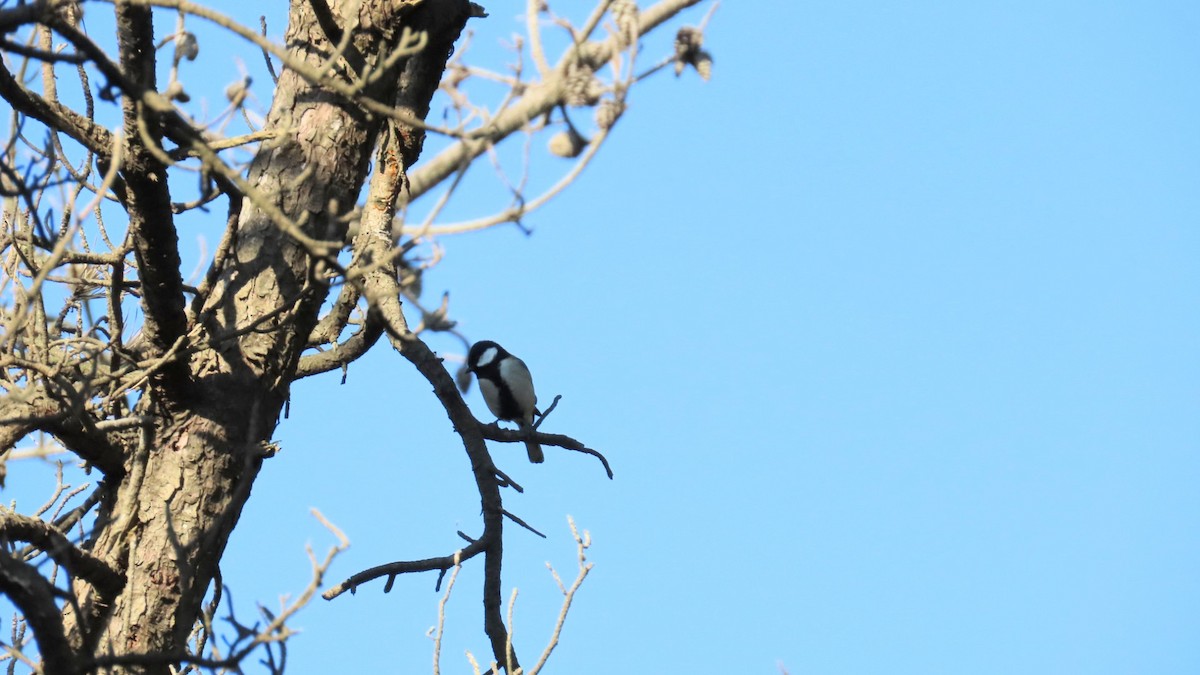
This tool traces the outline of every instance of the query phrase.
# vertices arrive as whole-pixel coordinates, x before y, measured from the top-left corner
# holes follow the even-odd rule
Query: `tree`
[[[102,479],[88,495],[57,493],[38,511],[0,510],[0,590],[20,612],[19,630],[8,654],[48,673],[119,672],[166,673],[182,665],[235,668],[263,635],[219,659],[204,650],[219,594],[218,562],[266,457],[294,380],[341,369],[384,340],[432,386],[468,453],[483,509],[483,533],[457,552],[427,560],[395,562],[362,572],[326,593],[328,598],[374,579],[421,571],[445,572],[478,555],[483,557],[485,625],[494,661],[511,672],[520,666],[504,625],[500,582],[505,518],[500,491],[514,485],[492,462],[484,441],[521,442],[523,433],[479,423],[464,404],[455,378],[420,336],[424,331],[453,331],[446,306],[426,311],[419,302],[422,263],[415,252],[441,231],[433,222],[470,165],[511,135],[548,133],[550,152],[577,162],[551,190],[529,199],[515,186],[513,204],[464,228],[518,222],[569,184],[607,138],[633,85],[666,66],[692,67],[707,78],[711,60],[701,47],[702,28],[679,28],[673,54],[641,72],[635,69],[641,39],[699,0],[663,0],[640,11],[632,0],[602,0],[579,26],[530,0],[526,36],[516,47],[533,72],[496,73],[465,65],[453,51],[467,23],[487,16],[483,7],[466,0],[292,0],[282,45],[226,17],[189,0],[34,0],[0,8],[5,64],[0,70],[0,93],[12,108],[11,129],[0,164],[3,196],[0,362],[0,481],[18,443],[30,437],[72,454]],[[228,87],[229,108],[214,120],[201,120],[188,92],[189,63],[198,57],[197,23],[213,25],[261,48],[276,82],[266,119],[255,120],[248,109],[249,80]],[[199,285],[185,284],[176,221],[185,214],[224,209],[225,230]],[[503,83],[509,91],[494,113],[475,105],[459,85],[482,76]],[[110,47],[85,30],[84,11],[115,16],[115,45]],[[460,118],[444,127],[425,120],[439,86]],[[422,225],[404,224],[409,205],[445,187]],[[535,431],[541,444],[603,456],[571,438]],[[590,141],[571,122],[569,109],[595,110]],[[566,36],[560,59],[549,62],[547,28]],[[446,139],[436,156],[417,164],[428,135]],[[401,303],[420,308],[421,325],[409,327]],[[78,80],[79,95],[59,95],[62,77]],[[121,115],[115,132],[98,122],[111,110]],[[223,131],[240,115],[245,133],[226,136]],[[278,636],[286,615],[267,626]],[[315,589],[329,560],[316,566]],[[248,166],[237,163],[238,152],[250,152]]]

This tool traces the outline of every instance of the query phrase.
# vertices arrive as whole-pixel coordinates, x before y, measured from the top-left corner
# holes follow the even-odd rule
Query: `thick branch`
[[[351,315],[361,297],[361,291],[356,284],[346,283],[343,287],[329,312],[318,321],[307,342],[308,347],[315,347],[335,342],[348,324]],[[360,246],[354,245],[355,257],[351,264],[351,268],[355,267],[360,264]]]
[[[92,550],[107,561],[131,560],[126,589],[108,608],[81,602],[97,647],[118,658],[129,654],[176,653],[183,649],[230,533],[237,522],[262,462],[261,443],[271,438],[299,360],[328,291],[327,272],[338,269],[328,252],[340,249],[346,233],[347,218],[366,176],[383,118],[367,116],[358,104],[290,68],[281,71],[265,128],[278,135],[259,147],[247,176],[226,175],[244,196],[227,260],[216,272],[208,297],[195,314],[204,331],[191,344],[190,365],[195,375],[196,395],[168,420],[160,419],[142,459],[137,482],[131,473],[116,501],[102,506],[99,522],[104,525]],[[404,28],[438,30],[454,39],[463,25],[446,26],[447,9],[458,4],[449,0],[425,0],[426,20],[420,22],[409,1],[373,2],[330,1],[335,17],[357,8],[363,19],[347,27],[374,78],[360,92],[381,101],[397,91],[397,68],[384,65]],[[334,49],[316,21],[308,2],[292,2],[286,39],[291,60],[324,69]],[[190,144],[195,133],[178,127],[174,113],[163,111],[167,136]],[[223,171],[212,151],[200,155],[213,172]],[[327,71],[329,79],[354,76],[336,67]],[[152,674],[167,673],[166,666],[148,668]],[[154,393],[173,397],[174,388]]]
[[[31,432],[42,431],[51,434],[67,448],[112,478],[120,475],[123,471],[123,458],[120,448],[112,443],[104,433],[92,427],[85,426],[86,413],[74,412],[71,403],[52,397],[39,385],[33,385],[0,401],[0,451],[10,448]]]
[[[40,427],[62,443],[64,447],[104,473],[108,478],[119,479],[124,472],[124,454],[120,445],[112,442],[108,435],[92,426],[85,426],[83,419],[89,419],[86,412],[75,415],[68,415]]]
[[[354,259],[350,268],[362,276],[347,284],[330,314],[312,334],[318,339],[326,338],[345,321],[358,298],[356,291],[365,289],[372,309],[367,326],[337,350],[303,357],[297,370],[297,378],[334,369],[358,357],[377,340],[387,319],[380,320],[380,310],[387,312],[394,327],[404,323],[399,306],[391,228],[398,201],[407,181],[406,170],[419,158],[425,133],[421,127],[392,122],[381,143],[380,164],[373,176],[359,230],[353,241]],[[469,2],[453,0],[435,8],[420,8],[411,16],[413,25],[422,26],[429,36],[429,42],[423,51],[405,60],[398,78],[398,88],[394,98],[395,107],[416,119],[422,119],[428,114],[431,97],[436,90],[454,43],[471,12]],[[321,25],[327,33],[336,31],[330,16]],[[313,7],[328,9],[323,2],[313,1]]]
[[[27,542],[42,550],[52,559],[74,576],[87,581],[97,588],[104,597],[111,598],[116,596],[124,586],[125,580],[123,576],[103,561],[73,545],[64,534],[45,521],[15,513],[0,506],[0,538]]]
[[[23,438],[37,428],[37,421],[32,407],[20,402],[0,400],[0,453],[12,448]]]
[[[360,107],[289,68],[282,71],[266,128],[280,131],[280,138],[264,144],[253,162],[245,187],[246,196],[237,228],[235,256],[222,271],[205,309],[216,323],[208,328],[214,336],[233,331],[283,306],[287,311],[238,338],[236,345],[219,346],[238,380],[256,387],[261,380],[280,387],[293,379],[300,353],[307,345],[328,288],[312,282],[322,267],[329,268],[332,259],[314,260],[313,252],[325,257],[327,251],[310,250],[311,245],[331,243],[335,251],[345,238],[346,222],[342,216],[354,206],[351,195],[357,194],[364,179],[381,120],[364,115]],[[295,3],[286,41],[294,47],[291,58],[315,66],[325,63],[333,46],[319,25],[310,3]],[[366,23],[398,34],[400,15],[410,10],[406,3],[392,3]],[[376,79],[364,93],[381,97],[396,90],[396,72]],[[359,42],[359,50],[377,60],[369,66],[376,69],[390,45]],[[417,27],[416,12],[406,25]],[[378,30],[360,32],[380,38]],[[344,8],[335,8],[334,15],[341,16]],[[280,217],[290,220],[290,228],[280,221]]]
[[[152,13],[149,8],[117,3],[116,8],[121,71],[129,80],[122,104],[125,117],[124,133],[129,149],[122,172],[126,186],[124,205],[130,217],[129,225],[138,266],[138,273],[143,282],[142,303],[145,317],[142,331],[157,356],[164,354],[178,338],[187,332],[187,323],[178,236],[173,222],[173,212],[165,165],[153,154],[161,150],[161,134],[158,114],[143,103],[147,93],[155,91],[155,51]],[[178,392],[187,391],[189,379],[187,367],[183,361],[176,361],[166,365],[155,379],[173,384]]]
[[[14,31],[19,27],[26,24],[44,22],[51,15],[53,9],[47,1],[23,3],[13,8],[0,10],[0,34],[6,34]]]
[[[463,550],[462,560],[481,551],[485,554],[483,598],[485,629],[493,650],[493,657],[500,663],[509,662],[508,653],[512,652],[511,660],[514,670],[519,666],[519,661],[509,641],[509,635],[504,623],[502,595],[502,576],[504,512],[496,468],[488,452],[481,432],[482,428],[463,400],[453,379],[438,357],[415,334],[398,332],[393,324],[388,324],[388,333],[393,345],[430,383],[462,440],[470,461],[477,488],[480,495],[484,526],[483,536]],[[371,579],[406,572],[447,569],[454,564],[452,555],[427,560],[392,563],[359,573],[339,586],[341,593]],[[400,304],[394,300],[396,312]]]
[[[112,151],[112,133],[56,101],[49,101],[23,87],[13,76],[4,65],[0,63],[0,96],[17,111],[39,121],[48,127],[67,134],[99,157],[108,157]]]
[[[396,125],[381,149],[379,165],[372,179],[356,245],[362,247],[365,260],[383,262],[364,274],[361,281],[364,294],[373,309],[383,321],[393,347],[412,363],[431,385],[460,436],[470,461],[481,503],[484,525],[483,535],[464,550],[472,555],[483,552],[485,556],[485,578],[483,592],[485,627],[496,662],[508,663],[509,636],[504,624],[501,589],[504,513],[497,474],[476,420],[463,400],[453,379],[440,360],[406,325],[399,302],[400,286],[396,279],[394,263],[387,256],[391,243],[391,221],[396,212],[397,200],[406,182],[405,171],[420,150],[424,135],[420,130]],[[451,42],[440,43],[432,39],[423,59],[408,64],[400,78],[401,88],[397,98],[398,107],[423,115],[427,112],[430,83],[421,79],[443,71]],[[429,560],[394,563],[360,573],[339,587],[351,588],[369,578],[430,569],[447,569],[454,564],[453,555]],[[470,10],[467,3],[459,1],[464,21]],[[515,653],[510,662],[516,667],[518,663]]]
[[[149,8],[118,3],[117,10],[120,65],[114,64],[99,46],[71,23],[69,17],[55,15],[46,22],[67,39],[109,79],[107,88],[116,88],[125,94],[122,104],[125,113],[124,140],[129,148],[122,155],[121,180],[118,192],[130,217],[130,228],[142,284],[142,301],[145,318],[143,334],[161,355],[187,330],[178,242],[164,164],[153,155],[160,151],[160,114],[165,112],[175,125],[187,126],[155,90],[155,51],[153,41],[153,27]],[[113,154],[111,135],[71,111],[56,115],[58,104],[45,102],[21,89],[6,71],[0,73],[0,90],[8,99],[10,91],[23,104],[15,107],[80,141],[99,157],[102,167]],[[186,363],[167,363],[155,380],[186,384]],[[93,136],[107,141],[97,148]]]
[[[50,675],[69,675],[80,672],[76,655],[66,637],[61,614],[54,600],[59,591],[32,567],[16,559],[6,552],[0,550],[0,592],[8,597],[21,613],[23,618],[34,632],[43,661],[44,672]]]
[[[345,341],[326,351],[302,355],[296,369],[295,380],[345,367],[366,353],[384,333],[382,321],[370,312],[362,328]]]

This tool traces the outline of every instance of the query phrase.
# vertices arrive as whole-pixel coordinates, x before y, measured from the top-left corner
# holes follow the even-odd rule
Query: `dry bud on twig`
[[[552,136],[548,143],[548,148],[551,153],[559,157],[568,158],[578,157],[589,142],[571,127],[566,130],[561,131]]]
[[[592,69],[583,64],[577,64],[569,70],[565,84],[564,102],[570,107],[589,107],[595,105],[603,94],[605,89],[602,83],[596,78]]]
[[[615,99],[605,99],[597,108],[595,114],[595,121],[598,128],[605,130],[611,128],[623,113],[625,109],[625,104]]]
[[[638,8],[635,0],[615,0],[609,7],[616,24],[620,41],[623,46],[627,46],[636,39],[638,30]]]
[[[706,81],[710,79],[713,59],[710,53],[702,49],[703,39],[703,32],[699,29],[688,25],[679,29],[676,36],[675,45],[674,68],[676,76],[681,75],[686,66],[690,65],[695,68],[702,78]]]

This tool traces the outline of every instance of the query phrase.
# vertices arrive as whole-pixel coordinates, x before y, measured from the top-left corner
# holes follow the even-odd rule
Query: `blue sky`
[[[507,495],[505,506],[550,536],[544,541],[514,527],[507,532],[505,589],[519,588],[516,643],[530,663],[552,627],[559,594],[542,563],[575,572],[566,514],[592,533],[594,570],[579,594],[549,672],[616,672],[875,673],[1194,673],[1200,670],[1200,423],[1200,302],[1200,85],[1200,7],[1191,3],[725,3],[713,19],[705,41],[717,60],[713,80],[665,75],[636,89],[608,147],[571,190],[527,221],[532,237],[511,226],[440,240],[447,256],[424,280],[427,299],[450,290],[452,313],[469,337],[496,339],[530,364],[543,399],[565,396],[543,429],[573,435],[608,455],[617,476],[610,482],[591,458],[549,449],[545,465],[530,466],[518,444],[492,451],[527,492]],[[376,563],[447,554],[481,526],[465,455],[427,386],[398,356],[383,348],[352,367],[344,386],[335,374],[299,383],[277,436],[284,451],[267,465],[222,567],[242,614],[303,587],[309,577],[304,543],[323,549],[331,539],[307,512],[316,506],[349,535],[353,546],[334,564],[333,582]],[[428,667],[437,598],[430,576],[401,578],[387,596],[378,583],[300,613],[289,651],[291,673],[421,671]],[[480,565],[469,564],[454,589],[443,669],[470,673],[462,652],[489,653],[481,630]],[[454,217],[483,216],[498,205],[484,169],[449,213]],[[489,4],[493,16],[474,25],[480,53],[521,28],[515,13]],[[536,179],[549,183],[568,165],[547,157],[535,163]],[[433,339],[435,350],[461,355],[454,341]]]

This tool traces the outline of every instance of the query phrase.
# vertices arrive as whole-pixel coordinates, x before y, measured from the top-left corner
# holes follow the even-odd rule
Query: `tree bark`
[[[137,407],[156,421],[136,447],[127,448],[124,475],[115,476],[101,509],[91,552],[126,574],[125,590],[109,604],[102,604],[84,584],[77,584],[82,617],[68,610],[68,633],[74,646],[86,654],[115,655],[119,672],[168,673],[168,665],[179,657],[261,465],[299,359],[329,289],[320,275],[341,248],[348,226],[342,218],[355,204],[384,120],[287,68],[280,74],[266,127],[284,133],[261,146],[248,174],[232,252],[189,332],[184,354],[189,382],[187,389],[154,383]],[[366,94],[390,105],[406,95],[411,112],[424,116],[453,45],[471,12],[467,0],[381,0],[362,2],[357,17],[348,15],[358,3],[348,1],[292,0],[286,39],[291,57],[317,69],[329,61],[343,30],[349,32],[349,47],[334,61],[328,75],[349,82],[378,66],[399,40],[403,26],[428,32],[429,42],[420,56],[403,59],[368,85]],[[406,168],[420,151],[420,130],[393,128],[403,136]],[[162,654],[162,661],[136,656]]]

